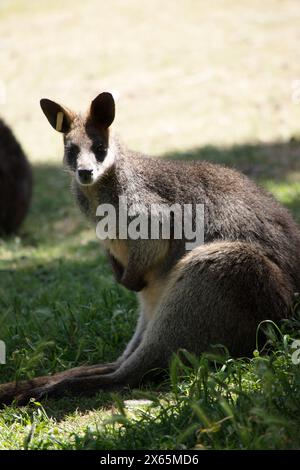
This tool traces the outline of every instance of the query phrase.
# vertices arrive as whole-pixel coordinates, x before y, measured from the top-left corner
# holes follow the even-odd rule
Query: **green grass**
[[[139,0],[102,2],[92,0],[84,6],[79,0],[51,1],[32,2],[32,8],[23,0],[9,0],[0,5],[1,32],[0,78],[7,85],[7,102],[1,112],[10,122],[25,148],[33,165],[35,184],[31,210],[19,234],[9,239],[0,240],[0,338],[7,343],[7,365],[0,365],[0,382],[58,371],[80,364],[109,361],[118,356],[131,336],[136,320],[137,306],[135,296],[116,284],[96,239],[95,232],[80,215],[72,200],[68,179],[60,164],[61,142],[42,116],[38,106],[38,98],[45,96],[82,107],[99,91],[112,88],[120,92],[117,126],[125,142],[137,149],[159,154],[164,158],[205,159],[237,167],[254,178],[286,205],[300,223],[300,107],[290,101],[290,82],[300,77],[298,55],[299,10],[297,1],[238,2],[233,0],[213,2],[183,1],[145,2]],[[295,307],[295,320],[281,327],[283,333],[271,336],[268,355],[258,352],[250,359],[233,360],[229,357],[209,362],[206,356],[194,360],[189,368],[174,362],[169,380],[160,386],[114,395],[100,392],[95,398],[66,398],[20,408],[8,407],[0,411],[0,449],[138,449],[176,449],[180,448],[231,449],[300,448],[300,367],[291,362],[291,340],[300,338],[299,313]]]
[[[101,393],[94,399],[83,399],[65,398],[57,402],[49,401],[45,407],[35,401],[25,408],[7,407],[0,417],[1,437],[1,448],[34,449],[181,449],[192,448],[201,449],[295,449],[300,447],[299,427],[300,423],[300,368],[291,361],[292,334],[300,334],[300,316],[298,312],[296,321],[285,325],[285,331],[279,333],[276,327],[269,325],[268,354],[261,355],[256,350],[252,359],[233,360],[228,356],[203,355],[200,359],[188,356],[191,365],[183,365],[178,359],[174,359],[171,369],[170,383],[166,392],[166,384],[159,390],[146,390],[129,394],[125,397]]]
[[[244,360],[221,359],[225,363],[212,366],[205,356],[194,361],[192,367],[184,369],[182,381],[177,378],[176,364],[172,367],[170,382],[141,391],[126,392],[125,396],[100,393],[94,398],[67,398],[49,401],[42,405],[35,403],[23,408],[7,407],[0,414],[0,448],[61,449],[88,449],[187,448],[232,449],[293,448],[300,446],[297,430],[300,424],[300,366],[293,365],[291,359],[292,338],[300,338],[300,321],[296,322],[280,337],[273,340],[273,351],[268,356],[260,355]],[[8,364],[1,366],[1,381],[31,377],[60,370],[80,364],[110,361],[122,351],[134,328],[137,306],[134,296],[116,284],[92,230],[80,216],[68,191],[68,180],[59,165],[35,166],[35,193],[30,214],[18,237],[2,241],[0,249],[1,261],[0,309],[1,315],[1,337],[7,342]],[[269,166],[269,171],[260,182],[275,193],[300,219],[299,183],[281,170],[281,179],[269,178],[274,168],[278,169],[278,161]],[[251,153],[247,148],[231,149],[206,148],[191,152],[194,157],[226,162],[235,166],[251,165]],[[174,154],[167,157],[189,156],[190,151],[183,155]],[[141,398],[150,400],[151,404],[143,405]],[[252,168],[258,165],[253,155]],[[257,148],[252,153],[256,156],[261,150]],[[132,399],[139,401],[130,405]]]

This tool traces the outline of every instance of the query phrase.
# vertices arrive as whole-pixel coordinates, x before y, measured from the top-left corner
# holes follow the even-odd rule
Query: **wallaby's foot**
[[[48,382],[30,389],[25,390],[14,397],[13,401],[19,406],[26,405],[32,398],[38,401],[48,398],[59,398],[69,394],[76,396],[80,395],[85,396],[91,396],[102,390],[117,390],[123,387],[115,382],[112,374],[105,375],[95,374],[95,375],[80,377],[71,377],[63,378],[59,380],[55,380],[50,376]]]
[[[111,363],[89,366],[84,366],[78,367],[61,372],[58,373],[51,376],[41,376],[30,380],[26,380],[18,382],[15,381],[4,384],[0,384],[0,406],[12,404],[14,402],[19,405],[25,404],[32,398],[38,399],[44,397],[56,388],[53,385],[61,383],[72,378],[79,377],[98,376],[102,374],[108,374],[116,370],[119,365],[118,361],[113,363]]]
[[[39,384],[40,388],[46,385],[50,378],[51,377],[45,378],[41,377],[36,379],[25,381],[19,382],[12,382],[5,384],[0,385],[0,407],[14,403],[18,405],[22,405],[26,403],[31,398],[37,398],[36,394],[32,392],[35,391]],[[22,399],[26,397],[28,399]]]

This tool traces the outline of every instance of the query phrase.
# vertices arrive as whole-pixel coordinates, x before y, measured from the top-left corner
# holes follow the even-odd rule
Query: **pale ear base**
[[[104,92],[100,94],[92,101],[90,109],[90,118],[98,125],[106,129],[111,125],[114,120],[115,116],[115,102],[113,97],[111,93],[107,92]]]
[[[60,105],[48,99],[41,99],[40,104],[41,108],[48,120],[52,127],[59,132],[66,133],[70,131],[72,120],[72,115],[70,111],[64,108]]]

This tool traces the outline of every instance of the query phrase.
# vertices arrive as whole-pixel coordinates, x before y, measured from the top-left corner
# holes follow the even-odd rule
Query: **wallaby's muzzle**
[[[81,184],[90,184],[92,183],[93,175],[93,170],[89,169],[78,169],[77,171],[78,175],[78,179]]]

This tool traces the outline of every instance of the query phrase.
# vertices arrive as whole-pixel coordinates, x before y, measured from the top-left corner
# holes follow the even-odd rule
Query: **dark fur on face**
[[[41,100],[41,107],[51,125],[58,131],[64,134],[65,153],[64,154],[64,162],[66,166],[70,171],[75,173],[76,177],[78,183],[87,186],[92,185],[101,177],[108,165],[106,162],[107,156],[109,165],[113,159],[113,155],[109,150],[109,133],[108,128],[114,119],[115,113],[115,106],[113,98],[110,93],[101,93],[92,102],[88,111],[84,116],[77,114],[66,108],[50,100],[46,99]]]
[[[65,142],[65,162],[67,166],[70,170],[75,172],[77,167],[77,158],[80,152],[80,147],[72,142],[68,143]]]
[[[67,169],[74,173],[79,184],[88,185],[94,184],[102,174],[105,167],[107,157],[109,153],[109,134],[108,130],[104,129],[95,122],[89,113],[86,117],[77,116],[72,123],[69,130],[64,136],[64,163]],[[82,181],[81,174],[90,176],[90,180],[86,182]]]

